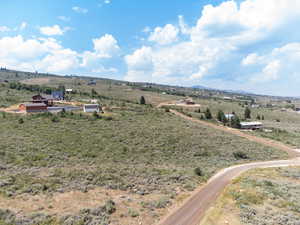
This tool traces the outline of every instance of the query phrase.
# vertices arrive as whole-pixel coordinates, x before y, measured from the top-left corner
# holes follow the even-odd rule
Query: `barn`
[[[32,113],[47,112],[47,105],[44,103],[23,103],[19,105],[19,109],[21,112]]]
[[[85,104],[83,107],[84,112],[89,113],[97,112],[98,113],[103,110],[101,108],[98,104]]]

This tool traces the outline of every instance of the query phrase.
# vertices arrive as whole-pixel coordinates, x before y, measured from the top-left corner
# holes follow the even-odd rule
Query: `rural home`
[[[83,107],[84,112],[89,113],[97,112],[98,113],[103,110],[101,108],[98,104],[85,104]]]
[[[42,103],[46,105],[47,106],[53,106],[54,104],[53,100],[54,101],[55,100],[51,97],[53,96],[43,96],[39,94],[38,95],[32,96],[32,102],[33,104]]]
[[[263,128],[263,124],[260,122],[242,122],[240,123],[241,125],[241,129],[245,129],[252,130],[262,129]]]
[[[91,86],[92,85],[96,85],[97,84],[95,80],[90,80],[87,85]]]
[[[189,98],[187,99],[179,100],[178,103],[179,104],[194,105],[195,105],[195,101],[194,103],[193,99]]]
[[[21,112],[32,113],[43,112],[47,112],[47,105],[44,103],[23,103],[19,105],[19,109]]]
[[[58,100],[64,100],[65,98],[64,91],[53,91],[52,94],[53,99]]]

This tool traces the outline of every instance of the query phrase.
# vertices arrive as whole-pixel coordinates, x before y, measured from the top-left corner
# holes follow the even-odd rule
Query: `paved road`
[[[206,211],[210,208],[224,189],[232,180],[248,170],[258,168],[280,167],[291,166],[300,166],[300,151],[279,142],[253,136],[237,130],[221,126],[191,118],[174,110],[171,110],[172,113],[185,119],[207,126],[243,137],[255,142],[280,149],[286,151],[292,159],[288,160],[252,163],[230,167],[223,170],[210,179],[204,187],[196,191],[182,206],[171,213],[158,224],[160,225],[199,225],[204,216]]]

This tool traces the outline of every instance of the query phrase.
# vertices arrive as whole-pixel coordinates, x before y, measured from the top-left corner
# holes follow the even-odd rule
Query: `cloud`
[[[67,22],[71,21],[71,18],[70,17],[62,16],[58,16],[57,18],[62,21]]]
[[[98,74],[105,73],[114,74],[118,70],[111,67],[106,68],[104,58],[109,54],[113,54],[114,52],[110,50],[107,46],[111,46],[111,37],[115,40],[111,35],[107,35],[94,40],[101,40],[103,41],[100,43],[95,41],[94,52],[88,52],[88,51],[81,53],[71,49],[65,48],[54,38],[37,38],[25,39],[20,35],[13,37],[6,37],[0,38],[0,46],[1,50],[0,55],[0,65],[13,69],[29,71],[34,71],[36,70],[46,72],[63,74],[61,73],[77,73],[81,72],[85,74]],[[104,56],[103,54],[104,50],[108,50]],[[106,45],[102,49],[100,44]],[[110,55],[111,59],[115,55]],[[104,40],[107,40],[108,45]],[[101,50],[99,55],[99,49]]]
[[[104,58],[110,58],[114,55],[118,54],[120,50],[120,48],[117,41],[113,36],[109,34],[106,34],[100,38],[93,39],[94,48],[95,52],[99,57]]]
[[[173,25],[171,24],[167,24],[167,25],[163,27],[159,27],[155,28],[153,32],[152,31],[148,39],[150,41],[155,42],[161,45],[165,45],[173,43],[177,41],[178,39],[179,29]]]
[[[67,31],[71,29],[68,27],[62,28],[58,25],[54,25],[52,26],[47,26],[38,28],[40,29],[40,33],[47,36],[51,36],[62,35]]]
[[[249,88],[263,92],[262,89],[258,89],[257,83],[279,82],[285,79],[295,78],[299,70],[296,65],[299,64],[300,59],[298,42],[300,38],[300,34],[297,30],[300,17],[300,0],[244,0],[240,2],[229,0],[215,6],[206,4],[195,25],[187,25],[182,15],[178,16],[178,24],[168,24],[164,26],[155,28],[150,34],[147,45],[136,49],[124,58],[128,68],[125,79],[133,81],[148,81],[171,84],[190,85],[197,83],[210,83],[215,80],[220,86],[235,85]]]
[[[27,24],[28,26],[27,22],[25,22],[23,21],[20,25],[19,30],[21,30],[21,31],[27,28]]]
[[[9,27],[5,26],[0,26],[0,32],[9,32],[11,29]]]
[[[74,12],[84,14],[88,13],[88,9],[82,8],[77,6],[73,6],[75,7],[72,7],[72,9]]]

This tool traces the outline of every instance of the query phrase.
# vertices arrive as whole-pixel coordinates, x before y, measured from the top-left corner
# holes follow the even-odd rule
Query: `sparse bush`
[[[59,122],[59,118],[56,116],[52,116],[51,121],[55,123],[58,122]]]
[[[23,118],[19,118],[18,122],[19,124],[23,124],[24,122]]]
[[[236,151],[238,152],[234,152],[233,155],[235,158],[236,159],[248,159],[248,158],[247,154],[241,151]]]
[[[132,217],[135,218],[133,217],[138,217],[139,215],[139,213],[135,210],[131,208],[128,210],[128,214]]]
[[[198,167],[196,168],[195,168],[194,172],[196,175],[202,177],[200,176],[204,176],[204,174],[202,170],[200,170],[202,169]]]
[[[108,200],[105,204],[104,208],[107,213],[109,214],[113,214],[116,210],[116,205],[114,201],[110,200]]]

